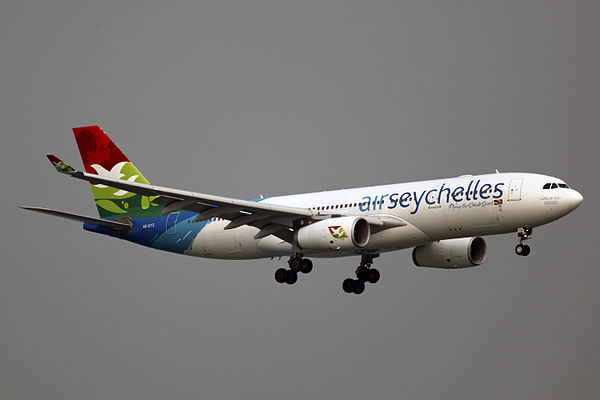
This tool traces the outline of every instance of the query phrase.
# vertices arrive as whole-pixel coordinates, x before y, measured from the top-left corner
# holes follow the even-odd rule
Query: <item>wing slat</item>
[[[266,214],[246,214],[232,220],[224,229],[227,230],[236,228],[241,226],[250,224],[270,217],[270,215]]]
[[[258,239],[263,238],[270,235],[282,230],[286,229],[287,230],[286,228],[280,225],[276,224],[269,224],[261,229],[255,236],[254,234],[254,239]]]

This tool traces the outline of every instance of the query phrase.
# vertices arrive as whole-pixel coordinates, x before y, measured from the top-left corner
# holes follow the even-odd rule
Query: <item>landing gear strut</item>
[[[378,282],[380,278],[380,272],[376,269],[371,267],[374,258],[378,257],[379,254],[362,255],[360,264],[356,270],[357,279],[348,278],[343,281],[342,287],[345,293],[349,293],[360,294],[364,292],[365,288],[365,283],[368,282],[373,284]]]
[[[522,256],[526,256],[530,254],[531,250],[529,246],[525,244],[525,241],[529,239],[532,234],[532,228],[527,227],[523,227],[518,229],[517,231],[519,239],[519,244],[515,247],[515,251],[517,255]]]
[[[301,254],[291,256],[288,262],[289,269],[280,268],[275,271],[275,280],[279,283],[286,283],[291,285],[297,282],[299,272],[306,274],[310,273],[313,268],[313,264],[311,260],[303,257]]]

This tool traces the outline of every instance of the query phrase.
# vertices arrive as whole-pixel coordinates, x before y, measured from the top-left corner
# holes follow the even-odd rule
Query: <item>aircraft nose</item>
[[[582,202],[583,200],[583,196],[577,191],[573,189],[571,189],[568,196],[566,200],[566,202],[570,210],[571,211],[578,207]]]

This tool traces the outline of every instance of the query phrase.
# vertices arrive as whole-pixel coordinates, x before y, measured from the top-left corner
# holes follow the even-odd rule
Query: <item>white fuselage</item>
[[[479,236],[514,232],[521,227],[534,227],[551,222],[567,214],[580,204],[582,197],[578,192],[567,187],[562,180],[549,176],[526,173],[498,173],[490,174],[339,190],[273,197],[261,200],[266,203],[306,208],[319,215],[390,216],[406,221],[406,225],[374,232],[365,248],[348,251],[313,252],[304,249],[304,255],[315,257],[335,257],[362,254],[369,252],[385,252],[413,247],[434,241],[462,237]],[[233,259],[260,258],[291,255],[295,252],[291,245],[272,235],[259,239],[253,239],[260,229],[250,226],[243,226],[228,230],[223,229],[230,222],[225,220],[215,220],[210,222],[199,233],[186,254],[203,257]],[[542,189],[548,183],[564,186],[548,189]]]

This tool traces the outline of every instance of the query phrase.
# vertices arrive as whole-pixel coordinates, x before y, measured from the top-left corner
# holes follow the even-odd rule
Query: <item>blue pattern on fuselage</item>
[[[205,220],[197,222],[191,222],[199,214],[194,212],[184,211],[182,212],[175,212],[164,216],[134,219],[131,231],[125,235],[117,233],[107,227],[87,222],[83,225],[84,229],[89,231],[103,234],[121,239],[127,240],[141,245],[161,250],[183,254],[186,250],[190,250],[194,240],[200,231],[211,222],[209,220]],[[260,202],[265,199],[251,199],[252,202]]]
[[[192,212],[181,212],[158,217],[134,219],[131,231],[125,235],[119,234],[106,227],[87,222],[83,224],[85,230],[96,232],[123,239],[142,245],[162,250],[178,253],[183,253],[191,248],[193,241],[197,235],[208,223],[207,221],[191,222],[199,214]]]

